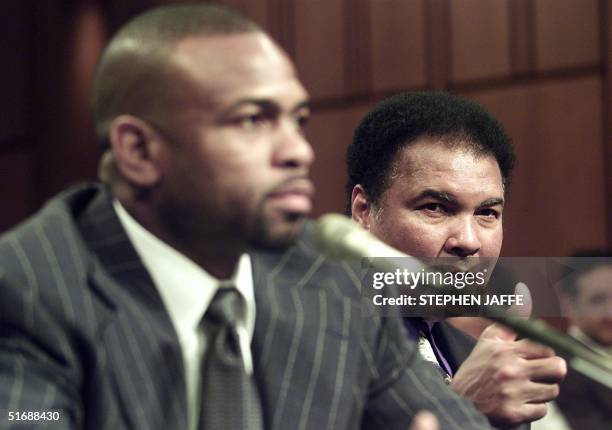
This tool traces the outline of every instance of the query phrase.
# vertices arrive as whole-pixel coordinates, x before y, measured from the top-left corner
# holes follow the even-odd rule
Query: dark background
[[[504,256],[564,256],[576,248],[612,246],[612,79],[610,70],[612,63],[612,2],[603,0],[229,0],[220,2],[240,8],[264,25],[296,61],[301,77],[314,98],[314,114],[308,134],[318,157],[312,174],[317,186],[316,213],[344,210],[344,150],[359,119],[378,100],[402,89],[441,89],[464,95],[486,105],[506,126],[516,145],[519,163],[505,216]],[[169,1],[137,0],[25,0],[0,2],[0,85],[0,232],[35,211],[45,200],[72,182],[95,179],[99,149],[94,141],[89,107],[89,94],[95,62],[108,36],[130,17],[150,6]]]

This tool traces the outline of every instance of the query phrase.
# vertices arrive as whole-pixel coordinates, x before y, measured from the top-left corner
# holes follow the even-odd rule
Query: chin
[[[302,230],[304,223],[304,218],[300,217],[294,219],[282,221],[275,220],[275,222],[262,223],[256,230],[249,241],[250,246],[256,249],[273,250],[283,250],[294,244],[298,238]]]

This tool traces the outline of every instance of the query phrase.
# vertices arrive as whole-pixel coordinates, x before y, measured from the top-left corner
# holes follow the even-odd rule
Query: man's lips
[[[314,194],[314,185],[309,179],[298,179],[297,180],[293,180],[283,185],[271,192],[268,196],[273,202],[277,206],[282,210],[286,212],[305,214],[309,213],[312,208],[312,201]]]

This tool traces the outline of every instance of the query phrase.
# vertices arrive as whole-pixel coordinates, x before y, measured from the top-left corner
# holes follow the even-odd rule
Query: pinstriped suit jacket
[[[47,422],[47,428],[122,429],[187,429],[186,397],[180,346],[163,302],[112,210],[110,193],[103,187],[92,185],[68,191],[50,202],[40,213],[0,239],[0,407],[11,411],[62,410],[62,423]],[[488,429],[486,421],[471,405],[449,391],[430,367],[422,363],[404,336],[399,319],[362,318],[358,281],[349,267],[331,265],[310,248],[307,231],[303,240],[284,254],[260,253],[253,257],[257,318],[252,346],[256,380],[261,393],[267,429],[304,429],[407,428],[414,411],[425,408],[436,411],[444,429]],[[0,428],[9,428],[10,423],[3,416]],[[32,428],[32,423],[22,423],[22,428]]]

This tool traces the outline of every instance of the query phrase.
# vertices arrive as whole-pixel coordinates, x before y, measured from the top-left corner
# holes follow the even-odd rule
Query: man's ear
[[[372,210],[372,205],[366,195],[364,188],[359,183],[353,187],[351,201],[351,213],[352,219],[358,223],[366,230],[370,230],[370,217]]]
[[[150,188],[156,185],[161,179],[161,174],[158,165],[152,157],[155,152],[152,147],[159,138],[154,129],[146,122],[136,117],[129,115],[122,115],[115,118],[111,123],[109,133],[111,147],[118,171],[127,181],[141,188]]]

